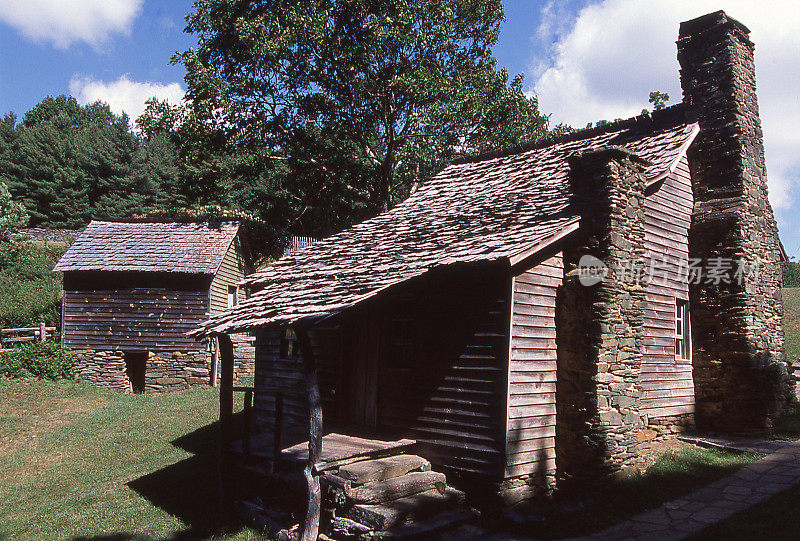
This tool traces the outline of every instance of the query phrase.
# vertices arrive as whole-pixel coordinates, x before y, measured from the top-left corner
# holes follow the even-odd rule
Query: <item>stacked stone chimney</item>
[[[690,258],[702,258],[704,269],[731,260],[735,268],[745,269],[730,282],[711,283],[705,279],[689,288],[693,341],[693,365],[696,399],[696,421],[699,428],[734,432],[765,428],[793,402],[793,384],[786,371],[782,319],[780,250],[776,223],[768,198],[762,133],[756,95],[753,43],[745,26],[720,11],[682,23],[677,44],[684,101],[693,117],[699,122],[700,133],[688,152],[695,202],[689,241]]]
[[[565,278],[557,302],[556,328],[558,348],[556,453],[558,476],[563,481],[605,478],[634,464],[638,461],[637,434],[642,422],[639,410],[638,380],[644,347],[643,329],[646,299],[640,273],[630,267],[631,262],[641,262],[645,252],[644,207],[645,189],[644,160],[625,148],[611,146],[569,157],[573,203],[581,216],[582,239],[564,251]],[[607,269],[607,277],[595,282],[578,271],[588,256]]]

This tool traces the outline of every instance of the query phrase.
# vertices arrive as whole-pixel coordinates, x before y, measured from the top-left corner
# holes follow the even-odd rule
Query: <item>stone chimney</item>
[[[570,177],[574,205],[581,217],[581,239],[564,250],[565,277],[557,299],[556,328],[558,348],[556,453],[557,475],[562,482],[571,480],[600,480],[634,465],[638,459],[637,434],[642,422],[639,407],[638,379],[644,345],[643,331],[646,299],[640,266],[645,253],[644,207],[645,189],[644,160],[625,148],[610,146],[569,157]],[[603,280],[582,275],[579,267],[585,267],[588,258],[590,265],[607,269]]]
[[[693,370],[696,398],[696,420],[698,427],[732,432],[766,428],[793,402],[793,384],[786,370],[782,324],[781,273],[777,227],[768,198],[762,134],[755,85],[754,46],[744,25],[719,11],[681,24],[677,45],[683,95],[690,114],[699,122],[700,132],[688,152],[695,202],[689,241],[690,258],[701,258],[704,269],[732,264],[731,282],[715,282],[707,272],[700,283],[690,286],[690,305],[693,339]]]

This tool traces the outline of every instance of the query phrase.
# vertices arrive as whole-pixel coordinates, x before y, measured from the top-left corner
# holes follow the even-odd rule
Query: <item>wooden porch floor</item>
[[[320,458],[315,467],[316,471],[323,471],[340,466],[354,459],[359,459],[367,457],[377,457],[401,452],[416,444],[416,440],[408,439],[403,439],[392,441],[365,438],[336,433],[330,433],[322,437],[322,450]],[[253,437],[250,446],[250,456],[257,459],[272,461],[273,457],[272,446],[272,433],[264,432]],[[281,450],[281,462],[285,464],[304,465],[308,459],[308,441],[304,441]],[[242,440],[233,443],[234,452],[242,453]]]
[[[391,454],[398,452],[415,444],[416,440],[404,439],[393,441],[387,441],[357,437],[336,433],[330,433],[322,437],[322,450],[315,469],[321,471],[335,467],[350,459],[381,455],[386,453]],[[306,441],[282,450],[282,460],[289,462],[301,463],[305,464],[308,459],[308,442]]]

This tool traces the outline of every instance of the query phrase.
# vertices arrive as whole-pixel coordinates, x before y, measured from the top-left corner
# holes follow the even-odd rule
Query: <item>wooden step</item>
[[[446,488],[446,478],[443,473],[428,471],[410,473],[383,481],[377,481],[350,488],[345,491],[346,496],[355,503],[368,503],[372,504],[381,503],[435,489],[444,492]]]
[[[465,493],[449,487],[442,493],[436,489],[379,504],[356,504],[346,511],[345,515],[352,520],[378,531],[384,531],[388,529],[406,525],[426,519],[436,514],[453,510],[465,502]]]
[[[404,475],[413,471],[429,471],[431,467],[430,463],[423,458],[416,455],[397,455],[388,457],[352,463],[341,467],[338,472],[338,476],[349,481],[355,486],[377,481],[383,481]]]

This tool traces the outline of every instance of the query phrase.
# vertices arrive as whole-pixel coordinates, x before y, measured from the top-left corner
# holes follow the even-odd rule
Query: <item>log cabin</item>
[[[189,385],[213,382],[217,346],[212,339],[199,342],[186,335],[200,322],[235,305],[239,295],[238,282],[253,270],[248,249],[239,223],[234,221],[208,222],[120,222],[92,221],[70,247],[53,269],[63,273],[62,345],[73,353],[77,360],[77,370],[80,378],[122,391],[151,392],[182,389]],[[246,335],[235,335],[236,378],[252,377],[254,369],[253,338]]]
[[[663,110],[507,150],[456,160],[395,208],[277,261],[243,281],[252,293],[246,301],[202,324],[198,337],[252,331],[256,336],[255,423],[273,435],[273,460],[285,458],[284,443],[306,446],[309,507],[304,538],[313,538],[319,495],[315,472],[330,471],[326,463],[342,463],[341,443],[351,436],[354,457],[364,437],[387,449],[413,440],[415,451],[456,484],[487,487],[506,501],[517,501],[568,483],[609,478],[634,466],[648,443],[694,427],[722,431],[768,428],[795,400],[782,349],[780,243],[767,191],[762,137],[755,88],[753,47],[747,28],[721,11],[682,23],[678,43],[683,102]],[[747,270],[722,278],[710,269],[723,262]],[[301,428],[296,439],[286,442],[292,426]]]

